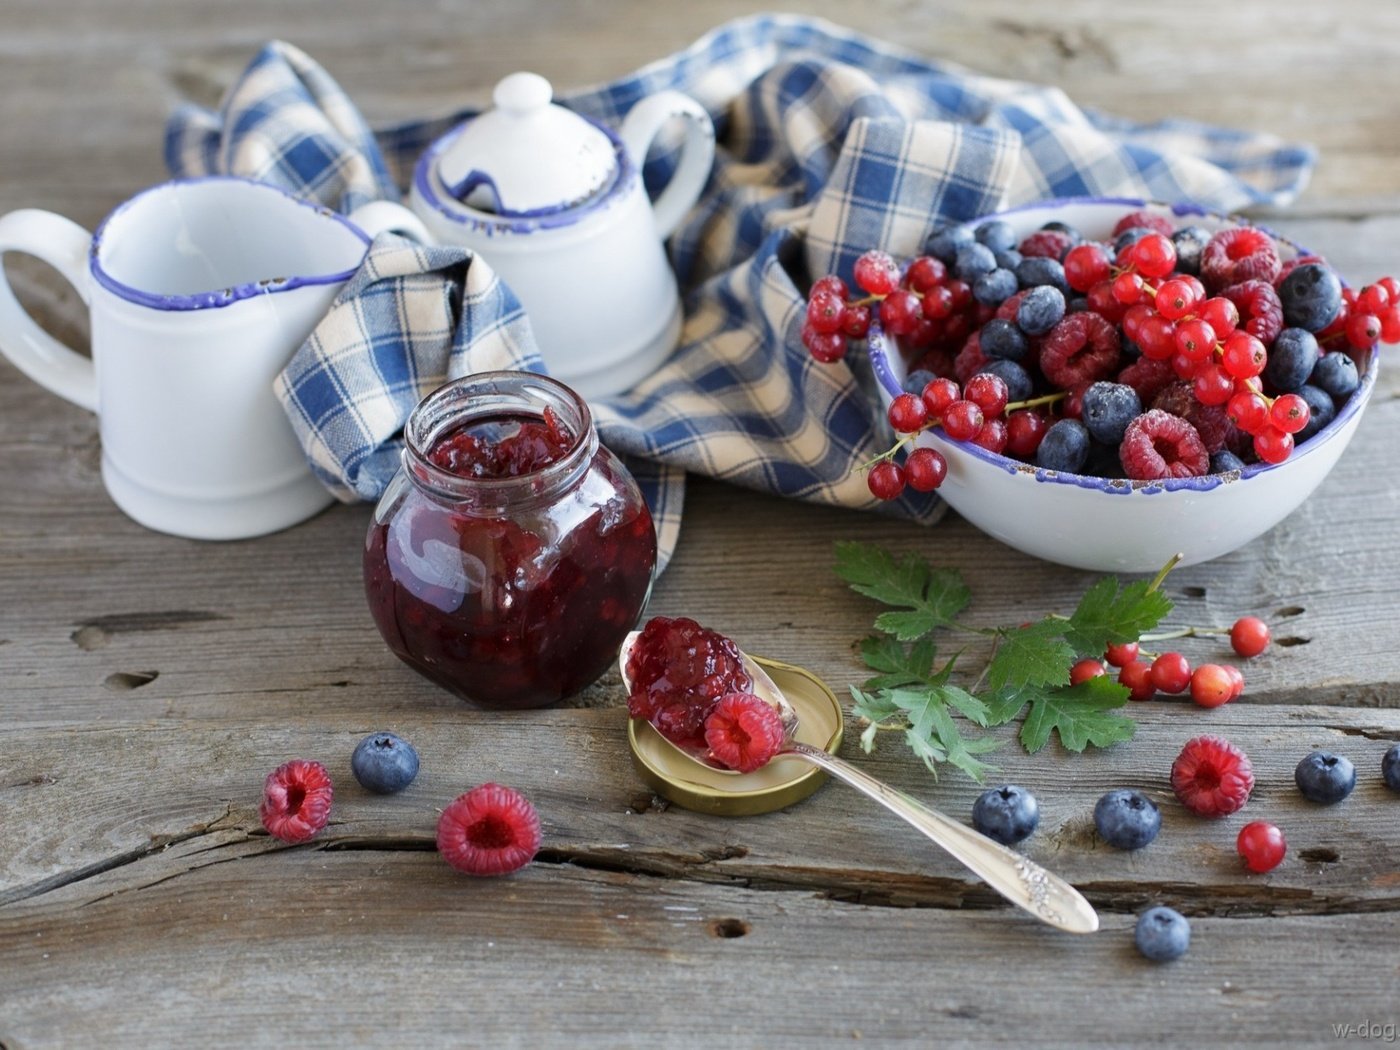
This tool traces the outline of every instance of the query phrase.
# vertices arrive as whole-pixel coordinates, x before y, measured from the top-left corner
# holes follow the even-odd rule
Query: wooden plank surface
[[[1045,822],[1025,850],[1081,887],[1105,918],[1095,938],[1059,937],[1016,913],[897,821],[836,785],[789,811],[739,822],[698,816],[653,800],[629,768],[615,675],[561,709],[509,717],[471,711],[414,676],[384,649],[364,607],[357,566],[368,508],[336,508],[280,536],[216,546],[152,535],[122,517],[102,493],[93,418],[41,392],[0,362],[0,755],[0,1047],[218,1045],[583,1046],[913,1044],[1074,1046],[1336,1044],[1333,1024],[1400,1023],[1398,797],[1378,785],[1379,756],[1400,734],[1400,494],[1392,452],[1400,440],[1400,368],[1386,371],[1352,447],[1320,491],[1295,515],[1245,551],[1170,577],[1179,620],[1206,624],[1256,612],[1288,642],[1248,665],[1248,696],[1211,714],[1176,700],[1142,705],[1134,743],[1084,757],[1021,754],[1010,737],[993,759],[1041,798]],[[571,87],[621,74],[756,6],[739,0],[663,8],[627,0],[566,4],[306,2],[192,6],[173,0],[0,0],[0,208],[48,206],[90,226],[134,190],[163,178],[158,143],[166,109],[181,94],[210,102],[264,39],[289,38],[322,61],[375,121],[423,115],[479,100],[502,73],[532,67]],[[805,9],[989,74],[1055,82],[1078,101],[1144,120],[1181,115],[1315,142],[1323,154],[1310,190],[1269,222],[1360,280],[1396,270],[1400,213],[1400,6],[1361,3],[1177,4],[1170,9],[1086,0],[1050,6],[991,0],[975,5],[877,0],[864,6],[814,2]],[[860,536],[961,568],[974,588],[973,621],[999,624],[1070,606],[1090,577],[1020,556],[952,517],[932,530],[693,482],[680,549],[655,592],[653,611],[714,621],[754,651],[808,665],[841,692],[862,676],[852,647],[875,613],[828,572],[833,542]],[[1232,854],[1239,821],[1199,822],[1171,799],[1165,772],[1184,739],[1204,729],[1227,734],[1253,755],[1260,783],[1247,815],[1286,827],[1292,853],[1274,874],[1248,876]],[[509,880],[478,882],[454,876],[430,850],[437,806],[490,777],[517,784],[540,805],[546,840],[540,863]],[[260,831],[255,809],[262,774],[297,753],[327,761],[338,784],[335,822],[312,847],[284,849]],[[425,772],[406,796],[371,799],[348,777],[348,751],[364,732],[398,729],[423,751]],[[1118,854],[1095,840],[1089,815],[1100,792],[1138,786],[1164,804],[1163,837],[1140,854]],[[963,818],[977,790],[957,774],[938,782],[890,743],[867,759],[848,741],[846,753],[875,774]],[[1304,804],[1291,785],[1292,764],[1316,745],[1350,754],[1364,780],[1351,800],[1331,810]],[[1192,954],[1167,968],[1146,965],[1130,947],[1133,916],[1160,901],[1194,917]],[[24,298],[55,332],[81,344],[87,328],[75,298],[38,265],[5,261]],[[1185,648],[1195,660],[1222,652],[1202,640]]]

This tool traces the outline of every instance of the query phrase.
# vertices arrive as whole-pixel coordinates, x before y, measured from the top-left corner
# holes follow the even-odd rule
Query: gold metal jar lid
[[[643,781],[659,796],[686,809],[723,816],[751,816],[779,810],[807,798],[824,783],[828,775],[800,758],[778,758],[753,773],[739,775],[709,771],[677,754],[647,721],[635,718],[629,720],[628,738],[634,765]],[[803,668],[758,657],[751,657],[766,670],[797,712],[800,722],[796,739],[835,754],[842,742],[844,727],[842,707],[828,685]]]

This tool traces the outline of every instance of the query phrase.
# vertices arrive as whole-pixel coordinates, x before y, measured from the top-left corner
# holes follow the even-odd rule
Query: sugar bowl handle
[[[713,123],[703,107],[685,94],[669,90],[657,93],[636,104],[629,112],[621,128],[621,136],[633,163],[640,169],[651,145],[661,128],[675,117],[685,119],[685,139],[678,165],[670,181],[652,204],[658,235],[664,240],[672,233],[699,197],[709,176],[713,163],[715,148]]]

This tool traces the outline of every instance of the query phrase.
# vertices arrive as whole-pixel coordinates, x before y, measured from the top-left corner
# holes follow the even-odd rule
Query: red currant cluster
[[[1070,674],[1071,685],[1108,673],[1107,666],[1118,668],[1118,682],[1130,689],[1129,699],[1135,701],[1149,701],[1158,691],[1174,695],[1189,691],[1194,703],[1207,708],[1218,707],[1242,695],[1246,683],[1242,672],[1232,664],[1205,663],[1193,668],[1183,654],[1174,651],[1161,653],[1148,661],[1139,641],[1109,646],[1102,660],[1086,658],[1073,665]],[[1260,618],[1248,616],[1238,619],[1228,631],[1212,628],[1183,628],[1142,639],[1152,641],[1170,638],[1228,633],[1232,650],[1245,659],[1262,654],[1271,641],[1271,630]]]

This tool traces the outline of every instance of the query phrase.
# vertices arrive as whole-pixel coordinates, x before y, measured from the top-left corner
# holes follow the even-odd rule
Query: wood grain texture
[[[1176,700],[1140,705],[1137,741],[1074,758],[1053,747],[1028,759],[1010,739],[994,759],[1041,798],[1044,825],[1025,850],[1081,887],[1104,915],[1104,932],[1082,940],[1054,934],[1016,913],[900,822],[835,784],[788,812],[735,822],[691,814],[653,799],[629,768],[615,675],[560,710],[509,716],[473,712],[413,675],[383,648],[362,601],[358,565],[368,509],[337,507],[296,529],[252,542],[207,545],[147,533],[117,512],[101,489],[95,421],[0,367],[0,892],[0,1046],[543,1046],[1045,1045],[1335,1045],[1332,1024],[1400,1022],[1394,940],[1400,893],[1397,800],[1376,779],[1381,752],[1400,736],[1400,494],[1393,451],[1400,441],[1400,368],[1387,369],[1348,454],[1308,504],[1246,551],[1171,576],[1176,621],[1225,624],[1246,612],[1265,616],[1286,642],[1247,666],[1247,697],[1210,714]],[[501,74],[531,67],[568,89],[619,75],[759,6],[747,0],[664,6],[628,0],[185,4],[175,0],[0,0],[0,210],[47,206],[91,227],[131,192],[165,177],[158,147],[166,111],[181,96],[211,103],[266,38],[290,39],[321,61],[377,123],[480,102]],[[1321,152],[1315,179],[1296,205],[1266,219],[1359,282],[1396,269],[1400,208],[1400,7],[1358,1],[1143,5],[1088,0],[1054,5],[818,1],[804,9],[987,74],[1056,83],[1078,102],[1139,119],[1192,118],[1314,142]],[[853,647],[876,611],[829,573],[834,541],[859,536],[960,568],[973,586],[975,623],[1013,622],[1072,605],[1091,577],[1013,553],[952,516],[933,530],[693,481],[679,551],[654,594],[653,611],[713,621],[753,651],[808,665],[841,692],[863,676]],[[540,805],[547,842],[539,863],[507,881],[456,877],[430,850],[438,806],[488,777],[515,782]],[[1246,815],[1284,826],[1291,856],[1270,876],[1246,876],[1232,850],[1241,819],[1199,822],[1172,800],[1165,774],[1183,740],[1205,729],[1229,735],[1254,757],[1260,783]],[[284,849],[260,831],[255,808],[262,774],[293,754],[324,759],[337,780],[336,819],[316,844]],[[422,777],[403,797],[369,798],[348,775],[348,753],[361,734],[390,726],[424,753]],[[1113,786],[1140,787],[1164,804],[1163,836],[1139,855],[1114,852],[1095,839],[1089,815],[1097,795]],[[956,774],[937,782],[892,743],[866,758],[849,741],[845,752],[875,774],[964,819],[977,788]],[[81,347],[87,328],[77,296],[39,264],[4,260],[22,298],[53,332]],[[1193,952],[1170,968],[1147,966],[1130,947],[1133,915],[1161,901],[1193,915]],[[1293,763],[1316,745],[1353,756],[1363,783],[1342,806],[1304,804],[1290,783]],[[1193,661],[1224,655],[1216,642],[1183,643]]]

